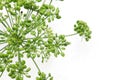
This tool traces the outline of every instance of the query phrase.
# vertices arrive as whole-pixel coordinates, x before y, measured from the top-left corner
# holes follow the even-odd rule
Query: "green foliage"
[[[50,56],[54,56],[57,57],[60,55],[64,57],[65,56],[64,51],[66,47],[71,43],[66,40],[66,37],[68,36],[61,34],[63,35],[58,35],[56,32],[55,34],[50,26],[49,28],[49,23],[55,20],[56,19],[60,19],[61,17],[59,13],[61,13],[60,12],[59,8],[56,8],[52,3],[53,0],[50,0],[50,3],[45,3],[45,1],[43,0],[0,0],[0,23],[2,24],[3,30],[0,30],[0,44],[5,44],[5,46],[4,47],[0,49],[0,77],[1,77],[4,71],[7,70],[8,74],[12,79],[19,80],[23,80],[24,75],[25,76],[28,78],[30,78],[29,71],[32,69],[29,67],[27,67],[26,62],[24,59],[24,57],[31,58],[34,63],[36,67],[38,70],[38,77],[36,77],[36,80],[53,80],[53,78],[51,75],[51,74],[46,75],[44,72],[42,72],[34,59],[37,58],[41,58],[41,62],[47,61],[50,57]],[[91,32],[88,26],[85,22],[81,21],[78,20],[74,27],[74,31],[81,36],[84,36],[87,42],[91,37]],[[13,60],[14,58],[18,58],[18,59],[15,63]],[[42,5],[38,5],[37,3],[42,3]],[[1,12],[4,10],[6,13]],[[29,34],[32,37],[28,37]],[[64,0],[59,0],[62,1]]]

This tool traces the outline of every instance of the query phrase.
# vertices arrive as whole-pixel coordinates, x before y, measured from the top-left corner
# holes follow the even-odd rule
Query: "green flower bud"
[[[0,8],[0,10],[3,10],[3,5],[1,3]]]
[[[36,54],[32,54],[31,57],[34,58],[36,57]]]
[[[14,74],[10,73],[7,75],[11,77],[11,76]]]
[[[66,55],[62,52],[60,53],[63,58],[64,56]]]
[[[31,35],[35,36],[36,34],[36,32],[35,31],[31,31]]]
[[[33,18],[31,19],[33,19],[37,18],[36,17],[33,13],[31,17]]]
[[[40,78],[38,77],[36,77],[36,80],[40,80]]]
[[[56,15],[56,18],[59,19],[62,17],[60,15]]]
[[[0,66],[0,72],[3,72],[4,70],[4,66]]]
[[[8,58],[13,58],[14,56],[14,54],[12,54],[8,56],[10,57]]]
[[[49,24],[51,21],[51,19],[49,17],[48,20]]]
[[[39,12],[42,16],[46,11],[46,9],[42,8],[39,10]]]
[[[27,72],[28,72],[32,69],[30,68],[28,68],[24,71]]]
[[[41,76],[41,72],[39,70],[38,75]]]
[[[23,66],[25,64],[25,60],[22,60],[21,63]]]
[[[25,75],[27,78],[31,78],[31,76],[27,74]]]
[[[41,2],[43,0],[36,0],[37,2]]]
[[[15,6],[15,10],[16,10],[20,11],[20,6]]]
[[[45,78],[46,76],[46,74],[42,72],[41,75],[42,78]]]
[[[55,12],[56,15],[58,15],[60,11],[59,12],[59,8],[57,8]]]
[[[16,80],[23,80],[23,77],[18,76],[17,75]]]
[[[48,77],[51,77],[51,73],[50,74],[49,72]]]
[[[37,57],[40,57],[40,54],[37,54]]]
[[[10,63],[13,61],[11,60],[6,61],[9,63]]]
[[[50,80],[53,80],[53,77],[51,77]]]
[[[22,65],[21,68],[22,70],[27,68],[27,66],[26,65]]]
[[[30,58],[31,56],[31,54],[29,53],[27,53],[27,58]]]

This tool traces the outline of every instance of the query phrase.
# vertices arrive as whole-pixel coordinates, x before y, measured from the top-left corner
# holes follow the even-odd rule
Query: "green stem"
[[[33,11],[32,10],[28,10],[27,13],[26,17],[24,18],[27,20],[28,20]]]
[[[6,43],[6,40],[0,40],[0,44],[2,44]]]
[[[21,72],[20,74],[21,66],[21,62],[20,51],[18,49],[18,57],[19,67],[19,71],[18,76],[21,77]]]
[[[75,33],[73,34],[65,35],[65,37],[68,37],[73,36],[78,34],[79,33]]]
[[[3,20],[7,25],[9,28],[10,26],[6,20],[5,21],[3,15],[2,18]]]
[[[1,43],[0,44],[5,44],[5,42]]]
[[[30,11],[28,8],[26,15],[25,20],[27,20],[28,15]]]
[[[3,34],[4,33],[1,29],[0,32],[0,34]]]
[[[10,14],[10,17],[12,25],[14,24],[13,19],[13,18]],[[11,25],[11,27],[12,27],[12,26]]]
[[[0,50],[1,51],[9,45],[7,45],[1,49]]]
[[[30,17],[33,11],[31,10],[28,16],[28,19]]]
[[[19,16],[18,14],[17,21],[18,19],[17,24],[19,25],[20,29],[18,32],[18,35],[21,35],[21,30],[22,32],[24,28],[22,26],[21,28],[20,22],[21,24],[22,14],[19,10]]]
[[[51,6],[51,4],[53,0],[50,0],[49,6],[50,4]]]
[[[25,20],[28,20],[31,15],[33,11],[31,10],[27,10],[27,13],[25,14],[27,14],[25,18]],[[22,27],[19,32],[20,32],[22,35],[24,31],[23,31],[25,27]],[[32,26],[31,24],[30,29]],[[26,32],[26,34],[27,34],[27,33]]]
[[[38,66],[36,62],[33,58],[31,58],[39,72],[41,72],[39,67]]]
[[[17,23],[17,16],[16,14],[15,16],[15,20]],[[17,11],[15,9],[15,13],[17,14]]]
[[[44,5],[46,1],[46,0],[44,0],[43,3]]]
[[[9,17],[9,19],[11,27],[12,27],[12,18],[11,18],[9,13],[8,12],[7,8],[5,7],[7,14]]]
[[[4,72],[3,70],[2,73],[1,72],[0,76],[1,78]]]
[[[35,25],[36,24],[31,25],[30,27],[31,29],[25,34],[27,34],[32,31],[32,30],[36,28],[37,27],[31,28],[31,27]],[[42,22],[39,22],[41,26],[43,23],[45,22],[40,23]],[[49,17],[45,17],[44,20],[45,20]],[[37,20],[38,19],[34,20],[37,21]],[[37,17],[37,16],[36,15],[36,17]],[[41,21],[42,21],[42,20],[41,19]]]
[[[21,64],[21,59],[19,51],[18,54],[18,60]]]
[[[5,28],[6,30],[7,28],[7,27],[5,23],[0,19],[0,21]]]

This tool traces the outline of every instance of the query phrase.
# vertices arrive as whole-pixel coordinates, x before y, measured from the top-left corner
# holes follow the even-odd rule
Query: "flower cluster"
[[[46,79],[50,80],[53,80],[53,78],[50,73],[47,75],[43,72],[38,72],[39,77],[36,77],[36,80],[48,80]]]
[[[80,34],[78,35],[85,37],[85,40],[88,41],[89,41],[89,40],[91,37],[91,32],[86,22],[79,20],[78,20],[74,26],[74,31],[78,33],[76,34]]]
[[[25,63],[24,57],[27,56],[27,57],[32,59],[38,69],[39,72],[41,73],[38,75],[40,76],[35,79],[40,80],[44,80],[44,79],[48,80],[48,79],[52,80],[54,78],[50,75],[47,77],[45,73],[41,72],[40,72],[40,70],[34,59],[37,57],[41,57],[43,63],[46,59],[47,61],[51,55],[55,56],[56,57],[59,55],[64,56],[64,54],[63,50],[65,50],[65,47],[70,44],[67,40],[66,40],[64,35],[58,35],[54,33],[53,33],[52,29],[48,26],[48,22],[54,21],[55,17],[56,19],[60,19],[61,17],[59,14],[59,8],[55,8],[51,3],[52,1],[48,4],[37,5],[37,3],[42,2],[42,0],[21,0],[23,1],[17,0],[1,0],[0,3],[0,11],[5,10],[6,12],[4,15],[1,11],[0,15],[0,22],[3,26],[4,30],[0,30],[0,44],[6,44],[6,46],[1,49],[0,52],[0,69],[1,75],[0,75],[1,77],[6,68],[8,72],[10,77],[17,80],[23,80],[23,76],[30,78],[30,74],[29,76],[28,73],[30,70],[30,68],[27,68],[26,64]],[[14,58],[17,57],[18,59],[19,60],[14,63],[13,62],[13,58]],[[30,37],[27,36],[30,35]]]
[[[19,80],[23,80],[24,75],[25,76],[29,78],[32,77],[28,74],[31,69],[30,67],[27,67],[25,59],[25,57],[32,59],[35,65],[38,70],[38,77],[36,77],[36,80],[53,80],[53,77],[50,75],[52,74],[47,75],[43,72],[41,72],[41,71],[35,60],[35,58],[38,58],[38,56],[41,60],[41,62],[47,61],[50,57],[50,56],[54,56],[56,57],[60,55],[64,57],[65,56],[64,51],[66,47],[71,43],[66,40],[66,36],[64,35],[59,35],[56,33],[54,33],[52,29],[49,25],[50,22],[56,20],[54,19],[59,19],[61,18],[59,9],[52,5],[52,0],[48,3],[45,3],[45,0],[0,0],[0,24],[1,22],[0,28],[2,28],[0,31],[0,42],[1,46],[2,44],[6,45],[4,47],[0,49],[0,78],[5,70],[7,71],[9,76],[13,79]],[[78,20],[74,30],[81,36],[83,36],[84,35],[86,40],[89,41],[91,32],[88,27],[84,22],[79,21]],[[14,58],[17,58],[17,61],[14,61]],[[38,3],[43,3],[40,5],[38,5]],[[59,0],[62,1],[64,0]],[[3,12],[4,10],[4,14]]]
[[[25,64],[25,60],[20,61],[22,62],[16,62],[15,64],[11,64],[7,67],[7,71],[10,73],[8,74],[13,80],[15,78],[17,80],[23,80],[23,76],[25,76],[29,78],[31,77],[28,73],[31,69],[32,68],[27,68],[27,66]]]

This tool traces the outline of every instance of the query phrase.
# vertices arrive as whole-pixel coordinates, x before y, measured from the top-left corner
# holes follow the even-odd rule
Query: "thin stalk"
[[[19,14],[17,24],[19,25],[20,29],[18,32],[18,35],[20,35],[22,30],[24,29],[24,28],[20,26],[22,15],[22,14],[19,10]]]
[[[46,0],[44,0],[43,3],[44,5],[46,1]]]
[[[31,10],[28,16],[28,20],[31,15],[33,11],[34,10]]]
[[[32,30],[36,28],[37,27],[33,28],[30,27],[34,26],[34,24],[29,27],[32,29],[30,29],[28,33],[25,34],[27,34],[32,31]],[[48,18],[46,17],[43,19],[46,20]],[[40,25],[41,25],[45,22],[40,23],[39,21]]]
[[[17,25],[21,23],[19,23],[19,14],[17,13],[16,9],[15,12],[17,15],[15,15],[15,22]],[[19,12],[20,14],[20,11]],[[21,16],[20,17],[21,19]],[[20,26],[19,25],[19,27],[20,27]]]
[[[68,37],[73,36],[78,34],[79,33],[75,33],[73,34],[65,35],[65,37]]]
[[[5,44],[5,42],[3,42],[1,43],[0,41],[0,44]]]
[[[1,29],[0,32],[0,33],[4,33]]]
[[[28,20],[33,11],[32,10],[28,10],[27,13],[26,17],[24,18],[27,20]]]
[[[53,0],[50,0],[49,6],[50,4],[51,6],[51,4]]]
[[[15,17],[15,21],[17,21],[17,16],[16,14]],[[15,9],[15,13],[17,14],[17,11]]]
[[[31,58],[39,72],[41,72],[39,67],[38,66],[36,62],[33,58]]]
[[[5,28],[6,30],[7,28],[7,27],[5,23],[0,19],[0,21]]]
[[[9,13],[8,12],[7,8],[5,7],[7,14],[8,15],[11,27],[12,27],[12,20]]]
[[[5,21],[3,15],[2,18],[7,25],[9,28],[10,26],[6,20]]]
[[[1,40],[0,38],[0,44],[3,43],[5,43],[6,40],[5,39]]]
[[[13,26],[14,23],[13,18],[11,15],[10,15],[11,21]],[[11,25],[11,27],[12,27],[12,26]]]
[[[28,15],[30,11],[30,10],[28,8],[25,19],[26,21]]]
[[[9,45],[7,45],[2,48],[0,50],[1,51]]]
[[[29,12],[29,10],[27,12],[28,15],[27,14],[25,19],[28,19],[28,17],[30,17],[31,14],[32,14],[33,11]],[[34,30],[31,28],[34,24],[30,26],[31,30],[28,33],[25,34],[28,34],[31,30]],[[43,1],[43,5],[46,2],[46,0]],[[38,15],[38,13],[36,14],[36,19]],[[45,21],[47,19],[47,17],[44,18]],[[51,4],[52,3],[52,0],[50,2],[49,4]],[[42,26],[43,22],[41,23]],[[28,16],[28,15],[30,15]]]
[[[0,30],[0,39],[5,39],[6,37],[5,38],[6,34],[6,33]]]
[[[19,51],[18,52],[18,60],[21,64],[21,59]]]
[[[19,67],[19,71],[21,67],[21,59],[19,49],[18,51],[18,57]],[[18,76],[21,77],[21,76],[20,72]]]

